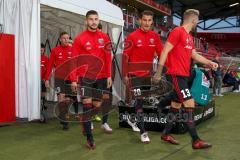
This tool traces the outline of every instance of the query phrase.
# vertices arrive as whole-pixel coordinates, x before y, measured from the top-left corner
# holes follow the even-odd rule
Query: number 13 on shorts
[[[191,97],[191,93],[190,93],[189,89],[185,89],[181,90],[181,92],[183,96],[183,98],[186,98]]]

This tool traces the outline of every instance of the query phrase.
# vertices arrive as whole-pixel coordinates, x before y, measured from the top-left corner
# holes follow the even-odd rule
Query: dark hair
[[[42,42],[41,44],[41,48],[45,48],[45,46]]]
[[[98,25],[98,29],[102,29],[102,24],[100,22]]]
[[[152,11],[148,10],[144,10],[144,11],[140,13],[139,18],[141,18],[145,15],[150,16],[152,16],[153,18],[154,14]]]
[[[66,31],[64,31],[60,33],[59,37],[60,39],[63,35],[68,34]]]
[[[86,14],[86,18],[87,18],[91,15],[98,15],[98,12],[94,10],[89,10]]]

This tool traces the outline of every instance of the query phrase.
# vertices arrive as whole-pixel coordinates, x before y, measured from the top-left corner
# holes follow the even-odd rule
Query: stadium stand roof
[[[188,0],[155,0],[155,1],[160,3],[169,5],[172,10],[172,13],[177,17],[181,19],[183,12],[187,9],[191,8],[198,9],[200,12],[200,20],[202,20],[198,23],[206,23],[207,20],[221,18],[217,22],[208,26],[205,24],[201,27],[200,28],[204,30],[209,30],[218,29],[220,28],[215,28],[214,26],[223,21],[227,23],[229,25],[224,27],[225,28],[240,27],[240,1],[238,0]],[[231,23],[227,18],[230,17],[234,17],[236,23]]]

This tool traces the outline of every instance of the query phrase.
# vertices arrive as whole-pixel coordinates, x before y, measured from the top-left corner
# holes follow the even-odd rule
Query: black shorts
[[[41,92],[46,92],[45,81],[41,80]]]
[[[147,96],[148,92],[150,89],[152,84],[151,83],[151,77],[143,77],[131,76],[130,79],[130,90],[132,97],[138,98],[136,97],[142,97]]]
[[[95,80],[91,80],[87,78],[80,78],[80,90],[82,98],[91,98],[96,101],[101,101],[102,97],[103,99],[103,94],[109,94],[110,92],[108,87],[107,89],[107,78],[104,78]]]
[[[172,101],[174,101],[180,103],[181,103],[187,100],[192,99],[192,96],[190,92],[189,83],[189,77],[185,76],[169,75],[170,74],[166,75],[167,80],[172,83],[174,91],[173,89],[173,91],[171,97],[172,95]]]
[[[71,88],[71,84],[72,82],[68,80],[63,81],[61,80],[62,81],[55,80],[55,90],[57,94],[61,94],[72,95],[73,93]]]

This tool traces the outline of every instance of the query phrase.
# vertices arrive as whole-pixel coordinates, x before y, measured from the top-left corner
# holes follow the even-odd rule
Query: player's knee
[[[93,101],[93,105],[97,108],[99,108],[101,106],[102,102],[100,101]]]
[[[143,104],[143,99],[136,99],[136,100],[134,104],[134,105],[136,112],[143,112],[142,108]]]
[[[60,93],[58,96],[58,100],[59,102],[63,102],[66,101],[65,94]]]
[[[194,108],[192,107],[184,107],[184,111],[183,109],[184,115],[183,113],[183,118],[187,124],[194,124]]]
[[[103,94],[103,99],[106,100],[110,98],[109,94]]]
[[[190,99],[185,101],[184,100],[183,104],[185,108],[194,108],[195,104],[194,99]]]
[[[180,109],[182,105],[181,103],[173,102],[171,102],[171,108],[178,109]]]

